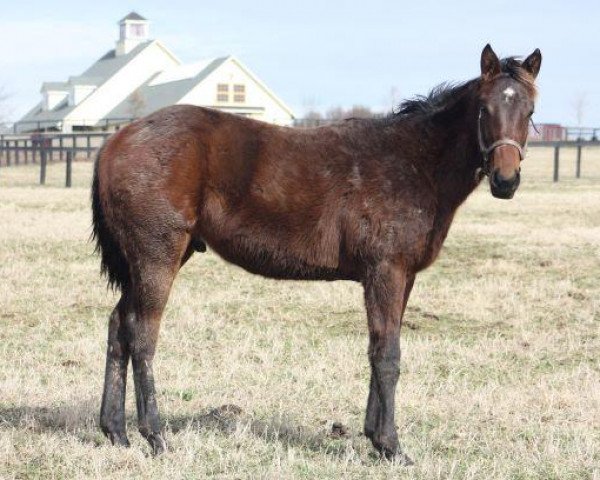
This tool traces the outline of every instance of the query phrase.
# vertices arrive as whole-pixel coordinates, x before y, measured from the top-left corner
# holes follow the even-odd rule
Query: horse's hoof
[[[414,465],[414,461],[410,457],[401,451],[399,450],[395,452],[387,451],[382,452],[382,456],[387,460],[391,462],[396,465],[406,466],[410,466]]]
[[[116,432],[118,431],[112,432],[107,429],[101,428],[104,434],[110,441],[112,445],[116,446],[129,447],[130,443],[127,436],[125,432]]]
[[[408,466],[414,465],[413,460],[407,455],[403,453],[396,439],[374,436],[372,439],[373,446],[380,452],[381,457],[397,465]]]
[[[147,439],[152,449],[152,455],[156,456],[166,452],[167,448],[166,443],[161,434],[157,433],[156,434],[152,434],[147,437]]]

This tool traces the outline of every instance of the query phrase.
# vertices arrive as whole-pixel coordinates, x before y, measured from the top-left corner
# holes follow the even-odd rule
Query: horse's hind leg
[[[104,388],[101,407],[100,422],[101,429],[113,444],[128,446],[129,442],[126,435],[125,414],[125,400],[127,369],[129,358],[127,339],[126,316],[126,293],[124,292],[120,300],[109,318],[109,328]]]
[[[189,238],[183,236],[160,248],[161,252],[155,251],[148,255],[141,254],[132,275],[132,292],[133,320],[129,326],[129,350],[131,354],[137,406],[139,432],[149,441],[154,454],[159,454],[167,448],[160,430],[160,422],[153,373],[153,362],[162,314],[175,276],[186,255]]]
[[[189,238],[185,235],[174,234],[166,244],[136,242],[140,248],[131,262],[129,279],[123,287],[122,297],[110,316],[105,379],[100,419],[100,424],[103,432],[114,444],[129,446],[126,434],[125,409],[126,377],[129,357],[132,362],[139,430],[151,445],[154,455],[163,452],[167,447],[160,431],[160,422],[156,397],[152,364],[156,348],[161,317],[175,276],[181,265],[188,259],[193,250],[188,246]],[[151,244],[151,251],[147,248]]]

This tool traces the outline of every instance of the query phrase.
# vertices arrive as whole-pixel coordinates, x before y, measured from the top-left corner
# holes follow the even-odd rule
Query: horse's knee
[[[399,357],[394,357],[390,358],[385,358],[377,360],[373,362],[373,368],[379,382],[391,381],[395,382],[398,380],[400,373],[400,361]]]

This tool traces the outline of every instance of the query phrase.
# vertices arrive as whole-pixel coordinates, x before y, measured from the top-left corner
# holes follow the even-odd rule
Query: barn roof
[[[51,82],[43,82],[42,84],[41,91],[67,91],[69,88],[69,83],[67,82],[55,82],[49,81]]]
[[[80,84],[92,79],[99,83],[91,83],[97,85],[101,84],[121,69],[143,50],[153,42],[149,40],[138,45],[125,55],[117,55],[114,49],[109,51],[79,76],[71,77],[70,81]]]
[[[138,55],[142,51],[153,42],[147,41],[137,46],[128,53],[124,55],[115,56],[115,49],[111,50],[104,55],[80,75],[70,77],[68,82],[45,82],[42,86],[42,91],[45,87],[49,90],[55,89],[62,90],[68,90],[71,85],[92,85],[99,86],[110,78]],[[42,103],[40,103],[27,113],[18,123],[59,121],[64,119],[76,106],[69,106],[66,98],[64,101],[59,103],[54,109],[47,111],[42,110]]]
[[[167,106],[175,104],[211,73],[231,57],[221,57],[189,65],[176,66],[157,74],[136,90],[106,115],[106,118],[125,118],[131,116],[131,106],[137,97],[142,103],[138,115],[145,115]]]
[[[126,16],[122,18],[118,23],[122,23],[128,20],[137,21],[147,21],[147,19],[143,17],[136,12],[132,11]]]

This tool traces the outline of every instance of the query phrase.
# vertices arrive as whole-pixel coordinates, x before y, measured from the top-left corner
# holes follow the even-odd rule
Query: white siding
[[[289,112],[265,89],[241,68],[233,58],[226,61],[199,84],[191,90],[181,99],[176,103],[211,107],[234,113],[238,113],[267,122],[282,125],[291,125],[293,118]],[[242,103],[233,102],[233,88],[235,84],[245,85],[246,102]],[[217,84],[229,84],[229,102],[217,102],[217,88]]]
[[[42,107],[44,111],[48,111],[53,109],[68,96],[68,91],[62,91],[58,90],[54,91],[53,90],[43,91],[43,105]]]
[[[74,106],[79,105],[86,98],[96,90],[96,86],[92,85],[72,85],[69,94],[69,105]]]

